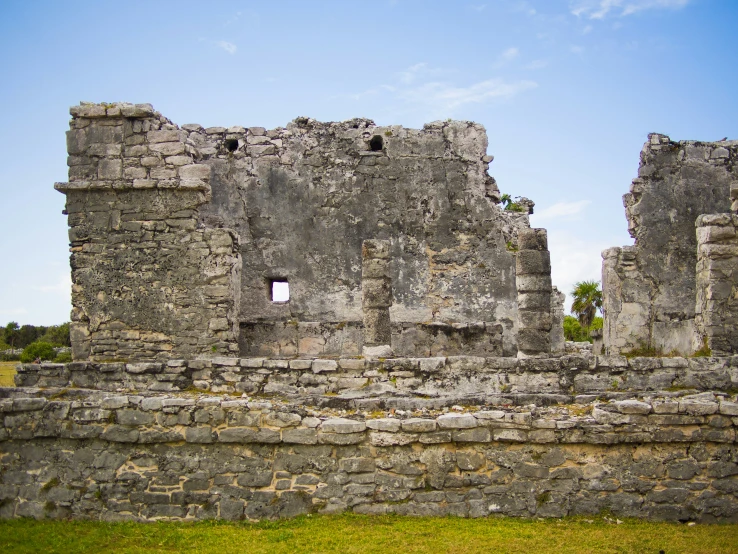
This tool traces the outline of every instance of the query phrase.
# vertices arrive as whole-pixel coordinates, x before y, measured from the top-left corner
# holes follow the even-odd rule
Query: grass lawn
[[[274,522],[248,523],[209,522],[191,523],[155,523],[151,524],[17,520],[0,521],[0,551],[17,554],[35,552],[85,553],[90,552],[151,553],[155,552],[282,553],[324,552],[329,553],[455,553],[595,553],[599,554],[632,552],[645,553],[722,553],[738,551],[738,525],[688,525],[627,520],[619,525],[599,517],[538,521],[506,518],[472,519],[381,516],[371,517],[345,514],[337,516],[306,516]]]
[[[16,374],[15,367],[19,362],[0,362],[0,386],[14,386],[13,376]]]

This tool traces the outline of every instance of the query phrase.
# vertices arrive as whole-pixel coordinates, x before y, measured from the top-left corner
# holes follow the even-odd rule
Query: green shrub
[[[56,356],[53,361],[56,363],[68,363],[72,362],[72,357],[70,352],[61,352],[56,355]]]
[[[603,318],[598,316],[594,317],[592,324],[589,328],[583,328],[577,318],[569,315],[565,315],[563,324],[565,337],[566,341],[583,342],[593,342],[593,339],[589,336],[589,332],[593,330],[603,329]]]
[[[54,348],[51,344],[43,342],[34,342],[27,346],[20,355],[20,361],[23,363],[31,363],[38,358],[44,361],[53,360],[56,356]]]

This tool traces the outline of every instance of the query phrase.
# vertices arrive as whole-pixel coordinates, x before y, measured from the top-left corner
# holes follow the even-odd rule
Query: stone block
[[[334,360],[326,360],[328,359],[319,360],[317,359],[312,361],[312,365],[311,370],[316,374],[328,372],[332,372],[337,371],[338,367],[338,363]]]
[[[550,254],[548,251],[530,250],[521,250],[516,253],[516,275],[529,275],[533,274],[546,275],[550,275],[551,270],[550,261]]]
[[[547,239],[547,231],[544,229],[538,229],[532,228],[530,229],[521,229],[518,235],[518,248],[520,251],[525,250],[533,250],[544,251],[548,250]]]
[[[439,429],[461,429],[478,427],[479,423],[478,421],[472,414],[456,414],[451,413],[447,414],[443,414],[436,419]]]
[[[323,422],[320,427],[321,431],[325,433],[336,433],[340,434],[353,433],[358,433],[363,432],[366,428],[366,423],[362,421],[358,421],[342,418],[332,418],[324,421]]]
[[[402,421],[402,430],[408,432],[413,432],[422,433],[436,430],[436,420],[432,419],[412,418]]]
[[[389,259],[390,244],[389,241],[373,239],[364,240],[362,244],[362,258],[368,258]]]
[[[389,345],[391,342],[391,326],[389,309],[383,308],[367,308],[365,307],[363,311],[364,337],[364,342],[366,346],[383,345]]]
[[[362,304],[364,308],[389,308],[392,304],[392,294],[391,283],[388,279],[362,278]]]
[[[370,419],[366,421],[366,426],[370,429],[379,431],[394,432],[399,432],[401,427],[402,421],[397,419],[389,418],[381,418],[377,419]]]
[[[525,292],[518,293],[518,310],[532,312],[549,314],[551,305],[551,294],[550,289],[547,291]]]

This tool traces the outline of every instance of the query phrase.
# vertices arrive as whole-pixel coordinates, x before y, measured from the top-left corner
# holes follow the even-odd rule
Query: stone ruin
[[[524,212],[502,210],[496,181],[489,176],[486,131],[476,123],[448,121],[428,124],[421,130],[377,126],[366,118],[331,124],[300,117],[283,128],[177,126],[145,104],[84,104],[73,107],[68,142],[69,182],[55,184],[66,196],[72,267],[72,364],[20,364],[14,388],[0,388],[0,516],[138,520],[258,519],[348,511],[370,514],[555,517],[611,511],[614,515],[701,522],[738,521],[738,357],[732,350],[735,217],[728,212],[736,144],[675,143],[653,134],[643,152],[641,172],[625,202],[637,245],[604,252],[605,356],[565,346],[563,331],[564,295],[552,286],[546,230],[529,228],[530,201],[522,202]],[[625,357],[627,350],[655,346],[688,355],[704,343],[719,357]]]
[[[73,287],[72,339],[74,359],[156,361],[210,354],[277,357],[362,355],[365,347],[385,346],[400,357],[466,354],[485,356],[550,355],[551,301],[550,263],[545,230],[530,231],[527,212],[502,211],[497,184],[488,174],[487,136],[479,124],[451,121],[426,125],[422,130],[377,126],[365,118],[330,124],[300,117],[282,129],[177,126],[148,106],[84,105],[72,109],[71,129],[68,134],[69,181],[55,186],[67,196]],[[289,301],[274,300],[271,289],[276,282],[289,285]]]
[[[651,134],[642,151],[638,177],[634,179],[629,193],[623,197],[630,235],[635,239],[635,245],[608,249],[603,252],[602,278],[604,302],[603,342],[606,353],[617,354],[638,350],[677,355],[689,355],[706,346],[717,355],[738,354],[738,337],[736,333],[738,269],[738,240],[735,233],[736,216],[731,214],[731,199],[738,197],[738,141],[704,142],[689,141],[673,142],[665,135]]]

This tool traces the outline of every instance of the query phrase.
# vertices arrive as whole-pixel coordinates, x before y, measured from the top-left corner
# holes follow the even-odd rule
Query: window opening
[[[287,302],[290,298],[289,285],[288,281],[284,280],[272,280],[270,284],[270,294],[272,302]]]
[[[383,138],[379,135],[375,135],[370,141],[369,145],[372,152],[373,151],[381,151],[383,147]]]

